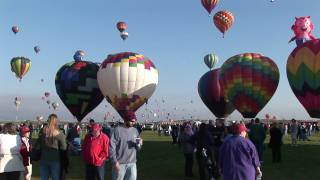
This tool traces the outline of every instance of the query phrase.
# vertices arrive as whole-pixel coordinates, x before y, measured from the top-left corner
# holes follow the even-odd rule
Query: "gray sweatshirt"
[[[109,157],[111,162],[114,163],[117,161],[121,164],[136,163],[136,153],[139,148],[138,147],[136,143],[136,138],[138,138],[139,134],[136,128],[134,127],[127,128],[125,127],[116,127],[111,135],[109,150]]]

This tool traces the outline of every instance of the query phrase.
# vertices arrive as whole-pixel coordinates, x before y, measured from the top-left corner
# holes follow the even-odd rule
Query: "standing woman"
[[[194,150],[195,148],[192,142],[193,133],[192,128],[190,123],[186,124],[182,131],[181,135],[179,137],[179,143],[180,143],[184,154],[185,160],[185,176],[189,177],[193,177],[193,171],[192,173],[193,164]]]
[[[51,114],[48,118],[48,123],[43,129],[41,134],[40,132],[39,139],[41,152],[40,165],[40,174],[41,180],[49,180],[49,176],[53,180],[59,180],[60,178],[61,168],[64,164],[64,161],[60,161],[60,158],[61,152],[65,152],[67,147],[66,143],[66,139],[65,135],[61,132],[59,130],[58,123],[58,119],[57,115],[53,114]]]
[[[28,126],[25,125],[20,128],[21,142],[21,144],[20,153],[23,159],[23,163],[25,167],[25,171],[22,174],[20,178],[20,179],[27,180],[31,180],[32,171],[32,167],[30,159],[31,148],[32,148],[31,142],[29,138],[30,136],[30,130]]]
[[[6,123],[3,127],[3,131],[0,135],[0,179],[3,180],[18,180],[20,177],[21,172],[23,172],[25,168],[24,167],[22,160],[22,158],[20,154],[21,138],[17,133],[15,125],[12,123]]]

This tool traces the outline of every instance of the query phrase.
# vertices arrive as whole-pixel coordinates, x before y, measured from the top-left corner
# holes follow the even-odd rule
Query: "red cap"
[[[101,129],[100,125],[96,123],[95,123],[91,126],[91,130],[94,131],[100,131]]]
[[[247,131],[247,129],[245,125],[246,124],[236,124],[235,127],[235,132],[236,134],[240,134],[244,131]]]
[[[30,132],[30,130],[28,126],[22,126],[20,129],[20,133],[23,134],[27,134],[25,133]]]
[[[120,112],[120,115],[123,117],[124,121],[128,121],[135,122],[137,119],[135,113],[131,110],[127,110],[129,111],[124,111]]]

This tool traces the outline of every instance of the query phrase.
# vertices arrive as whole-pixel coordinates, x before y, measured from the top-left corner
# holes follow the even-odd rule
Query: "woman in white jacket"
[[[17,133],[15,125],[12,123],[6,123],[3,127],[3,132],[0,136],[0,179],[3,180],[11,180],[15,179],[18,180],[20,176],[20,173],[25,170],[23,163],[22,158],[20,154],[21,138]]]

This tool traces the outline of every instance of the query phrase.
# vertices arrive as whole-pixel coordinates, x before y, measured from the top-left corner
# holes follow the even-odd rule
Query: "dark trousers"
[[[8,172],[0,173],[0,179],[3,180],[19,180],[20,176],[20,171],[16,171],[12,172]]]
[[[263,142],[253,142],[254,146],[255,145],[259,158],[260,161],[263,161]]]
[[[208,163],[208,161],[209,159],[212,163],[212,155],[210,151],[207,151],[207,155],[208,157],[206,158],[202,156],[201,152],[197,152],[196,154],[199,168],[198,167],[199,171],[200,180],[206,180],[211,179],[209,178],[213,176],[212,171],[212,164],[211,167]]]
[[[193,153],[188,153],[186,154],[186,153],[184,154],[185,160],[185,175],[188,176],[193,176],[192,170],[193,166]]]
[[[276,147],[272,147],[272,162],[281,162],[281,146],[274,146]]]
[[[88,180],[104,180],[104,164],[100,165],[102,166],[97,166],[86,164],[86,175],[85,179]]]

